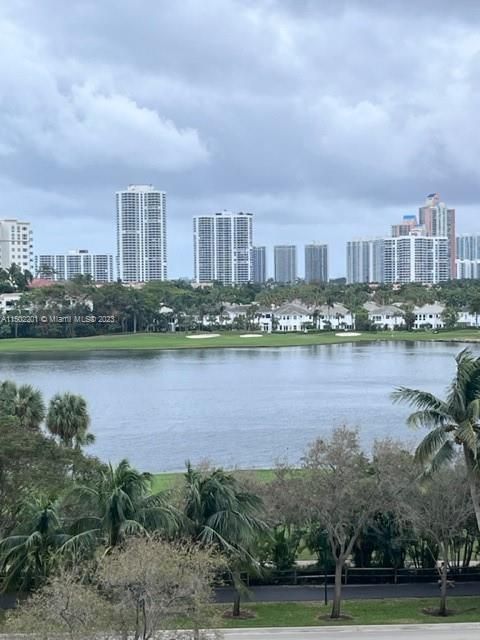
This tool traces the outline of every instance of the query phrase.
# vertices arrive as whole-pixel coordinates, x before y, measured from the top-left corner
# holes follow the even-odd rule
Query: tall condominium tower
[[[266,246],[254,246],[252,249],[252,282],[254,283],[261,284],[266,282],[267,278],[266,251]]]
[[[297,269],[296,246],[292,245],[279,245],[274,247],[274,278],[276,283],[294,283],[297,278]]]
[[[167,240],[166,217],[166,192],[155,189],[152,185],[130,185],[127,190],[116,192],[117,239],[117,274],[122,282],[147,282],[153,280],[167,280]]]
[[[195,216],[193,220],[194,268],[194,278],[197,283],[219,281],[226,285],[245,284],[252,280],[252,255],[253,213],[234,213],[230,211],[224,211],[215,214]]]
[[[449,277],[455,277],[456,244],[455,223],[455,209],[450,209],[441,201],[438,193],[432,193],[427,196],[425,205],[419,209],[419,223],[425,227],[426,236],[447,237],[449,241],[448,245],[449,253]]]
[[[33,271],[33,235],[30,223],[17,220],[17,219],[0,220],[0,268],[9,269],[14,263],[23,270]]]
[[[384,253],[384,243],[383,239],[360,239],[347,242],[347,283],[377,283],[383,281]]]
[[[310,244],[305,246],[305,283],[328,282],[328,246],[325,244]]]
[[[389,284],[398,283],[404,284],[411,282],[426,284],[435,284],[450,279],[450,262],[449,241],[448,237],[415,236],[414,235],[388,238],[384,239],[384,282]]]
[[[457,259],[466,260],[471,260],[480,259],[480,233],[475,234],[464,234],[457,237],[456,242],[456,255]]]
[[[114,278],[113,273],[113,256],[110,254],[92,254],[83,248],[79,250],[71,251],[64,254],[49,254],[37,255],[35,258],[35,275],[44,279],[56,281],[69,280],[79,275],[89,275],[94,282],[112,282]]]
[[[417,219],[416,215],[404,215],[401,223],[392,225],[391,237],[396,237],[410,235],[411,231],[417,226]]]
[[[462,235],[456,238],[456,277],[459,279],[475,279],[480,278],[480,233],[468,235]]]

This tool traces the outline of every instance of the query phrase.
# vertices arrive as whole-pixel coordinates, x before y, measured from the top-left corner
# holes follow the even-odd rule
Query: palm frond
[[[434,458],[445,443],[449,438],[449,432],[445,426],[440,426],[435,428],[426,435],[418,446],[415,452],[415,458],[420,464],[424,465],[430,463],[433,458]]]
[[[404,403],[414,407],[418,410],[426,410],[438,412],[442,414],[448,413],[448,405],[442,400],[430,392],[404,387],[399,387],[390,395],[394,403]]]
[[[423,476],[428,477],[438,472],[443,467],[451,463],[455,459],[456,453],[454,445],[451,440],[447,440],[438,450],[425,470]]]
[[[452,419],[450,415],[435,410],[423,409],[414,412],[407,417],[407,425],[413,428],[424,427],[429,427],[444,426],[451,423]]]
[[[456,431],[456,438],[458,442],[464,444],[473,454],[476,458],[479,445],[479,435],[477,431],[470,421],[466,421],[459,425]]]

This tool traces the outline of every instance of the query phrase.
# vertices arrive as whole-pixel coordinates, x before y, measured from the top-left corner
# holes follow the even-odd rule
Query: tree
[[[475,326],[478,327],[478,317],[480,313],[480,294],[476,294],[475,296],[470,299],[469,308],[469,312],[475,315]]]
[[[461,447],[465,461],[470,492],[479,531],[480,531],[480,474],[478,464],[478,457],[480,446],[480,358],[476,358],[467,348],[456,356],[456,374],[450,386],[445,401],[428,392],[404,387],[397,389],[392,396],[395,402],[404,402],[416,409],[408,418],[407,423],[413,427],[425,426],[432,429],[418,446],[415,453],[416,460],[425,467],[426,473],[434,473],[443,465],[449,463],[454,459],[456,447]]]
[[[113,616],[111,605],[94,586],[82,580],[82,576],[76,573],[67,571],[61,571],[56,575],[51,577],[44,586],[38,590],[26,600],[20,603],[19,607],[7,616],[6,628],[14,634],[23,633],[30,638],[42,640],[52,637],[64,637],[66,633],[70,639],[100,638],[107,638],[110,634],[104,630],[109,628]]]
[[[318,440],[313,443],[304,459],[305,477],[305,492],[303,497],[307,515],[325,532],[335,563],[335,584],[331,618],[338,619],[341,615],[342,571],[353,551],[357,540],[371,522],[375,514],[379,509],[380,492],[376,476],[360,447],[357,431],[342,427],[334,430],[329,440]]]
[[[458,315],[456,309],[451,306],[446,306],[442,312],[441,317],[446,329],[451,330],[456,328],[458,320]]]
[[[17,386],[13,381],[4,381],[0,386],[0,415],[7,417],[14,417],[18,419],[19,426],[23,428],[38,430],[45,417],[45,406],[41,392],[30,385],[25,385]]]
[[[448,571],[453,553],[455,539],[463,536],[472,512],[472,504],[468,494],[468,485],[465,481],[463,468],[444,468],[437,473],[434,480],[430,480],[426,486],[417,486],[417,491],[410,491],[405,502],[406,516],[410,519],[417,534],[433,541],[436,547],[440,550],[442,562],[439,569],[441,594],[438,616],[448,616],[447,603]]]
[[[244,586],[241,577],[241,571],[247,568],[254,568],[259,565],[254,556],[254,551],[259,535],[267,530],[267,526],[260,516],[263,506],[261,498],[253,493],[243,490],[234,476],[220,469],[205,473],[193,469],[188,462],[185,478],[184,513],[187,519],[187,530],[193,540],[203,545],[217,547],[227,559],[235,590],[235,597],[232,614],[234,618],[240,615],[241,596]]]
[[[46,581],[56,561],[56,553],[69,538],[62,530],[56,503],[51,503],[48,499],[32,497],[22,507],[19,516],[20,525],[14,533],[0,541],[0,573],[4,573],[5,577],[3,587],[5,591],[13,587],[20,589],[29,589],[37,587]]]
[[[163,531],[170,536],[178,530],[181,515],[168,503],[168,494],[150,494],[151,476],[147,473],[140,473],[129,465],[128,460],[123,460],[115,467],[110,464],[90,484],[74,486],[65,503],[78,515],[73,524],[75,534],[65,547],[69,550],[76,548],[92,548],[98,542],[104,543],[108,551],[117,546],[131,534],[142,534],[148,531]]]
[[[407,308],[405,311],[404,317],[405,327],[407,331],[411,331],[414,329],[416,320],[416,316],[412,308]]]
[[[19,506],[25,503],[32,495],[57,496],[72,486],[72,482],[91,482],[103,467],[97,459],[84,456],[81,450],[69,449],[59,445],[42,431],[32,431],[20,428],[17,418],[11,417],[0,417],[0,539],[11,534],[19,523]]]
[[[274,477],[269,483],[257,482],[254,491],[262,497],[265,507],[265,516],[271,528],[271,533],[267,534],[262,547],[265,559],[273,563],[278,570],[290,569],[295,563],[297,555],[305,536],[305,523],[303,511],[298,498],[301,494],[302,476],[298,469],[292,469],[285,465],[278,465],[274,471]]]
[[[156,637],[160,631],[169,630],[169,637],[177,637],[173,630],[181,627],[192,627],[194,638],[201,638],[200,628],[215,626],[216,613],[212,606],[213,592],[212,585],[216,574],[222,566],[219,558],[214,556],[211,551],[190,545],[171,544],[154,538],[139,537],[128,540],[123,546],[102,559],[96,578],[103,591],[107,593],[113,604],[114,626],[125,637],[132,637],[136,640],[146,640]]]
[[[71,448],[76,448],[93,443],[95,439],[94,435],[88,432],[90,420],[85,399],[81,396],[68,393],[57,394],[52,398],[50,402],[46,419],[46,425],[47,429],[52,435],[57,436],[64,445]]]

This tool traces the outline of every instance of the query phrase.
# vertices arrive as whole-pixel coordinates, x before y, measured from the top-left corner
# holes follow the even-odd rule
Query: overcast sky
[[[404,213],[415,213],[427,194],[437,190],[448,205],[456,207],[459,232],[480,231],[480,3],[475,0],[310,0],[1,0],[0,11],[0,217],[21,217],[34,222],[35,252],[61,252],[74,248],[115,252],[114,192],[132,183],[150,183],[167,192],[169,276],[192,276],[192,215],[227,209],[251,211],[255,214],[255,244],[293,243],[303,252],[303,244],[313,241],[329,243],[331,276],[345,274],[345,241],[356,236],[383,235]]]

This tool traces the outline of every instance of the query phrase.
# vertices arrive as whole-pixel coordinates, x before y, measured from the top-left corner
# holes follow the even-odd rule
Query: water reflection
[[[419,435],[405,428],[406,408],[391,405],[390,394],[395,385],[408,385],[425,388],[437,393],[442,392],[454,370],[454,357],[462,347],[457,344],[439,343],[392,343],[351,344],[282,348],[202,349],[156,352],[115,352],[80,354],[21,354],[0,356],[0,377],[33,384],[42,389],[47,398],[59,391],[71,390],[88,398],[97,443],[91,451],[103,458],[117,461],[126,455],[139,468],[153,471],[182,469],[185,459],[200,460],[207,458],[224,465],[248,467],[271,465],[274,459],[288,457],[293,463],[300,458],[307,444],[333,426],[347,424],[360,427],[365,444],[385,435],[418,440]]]

